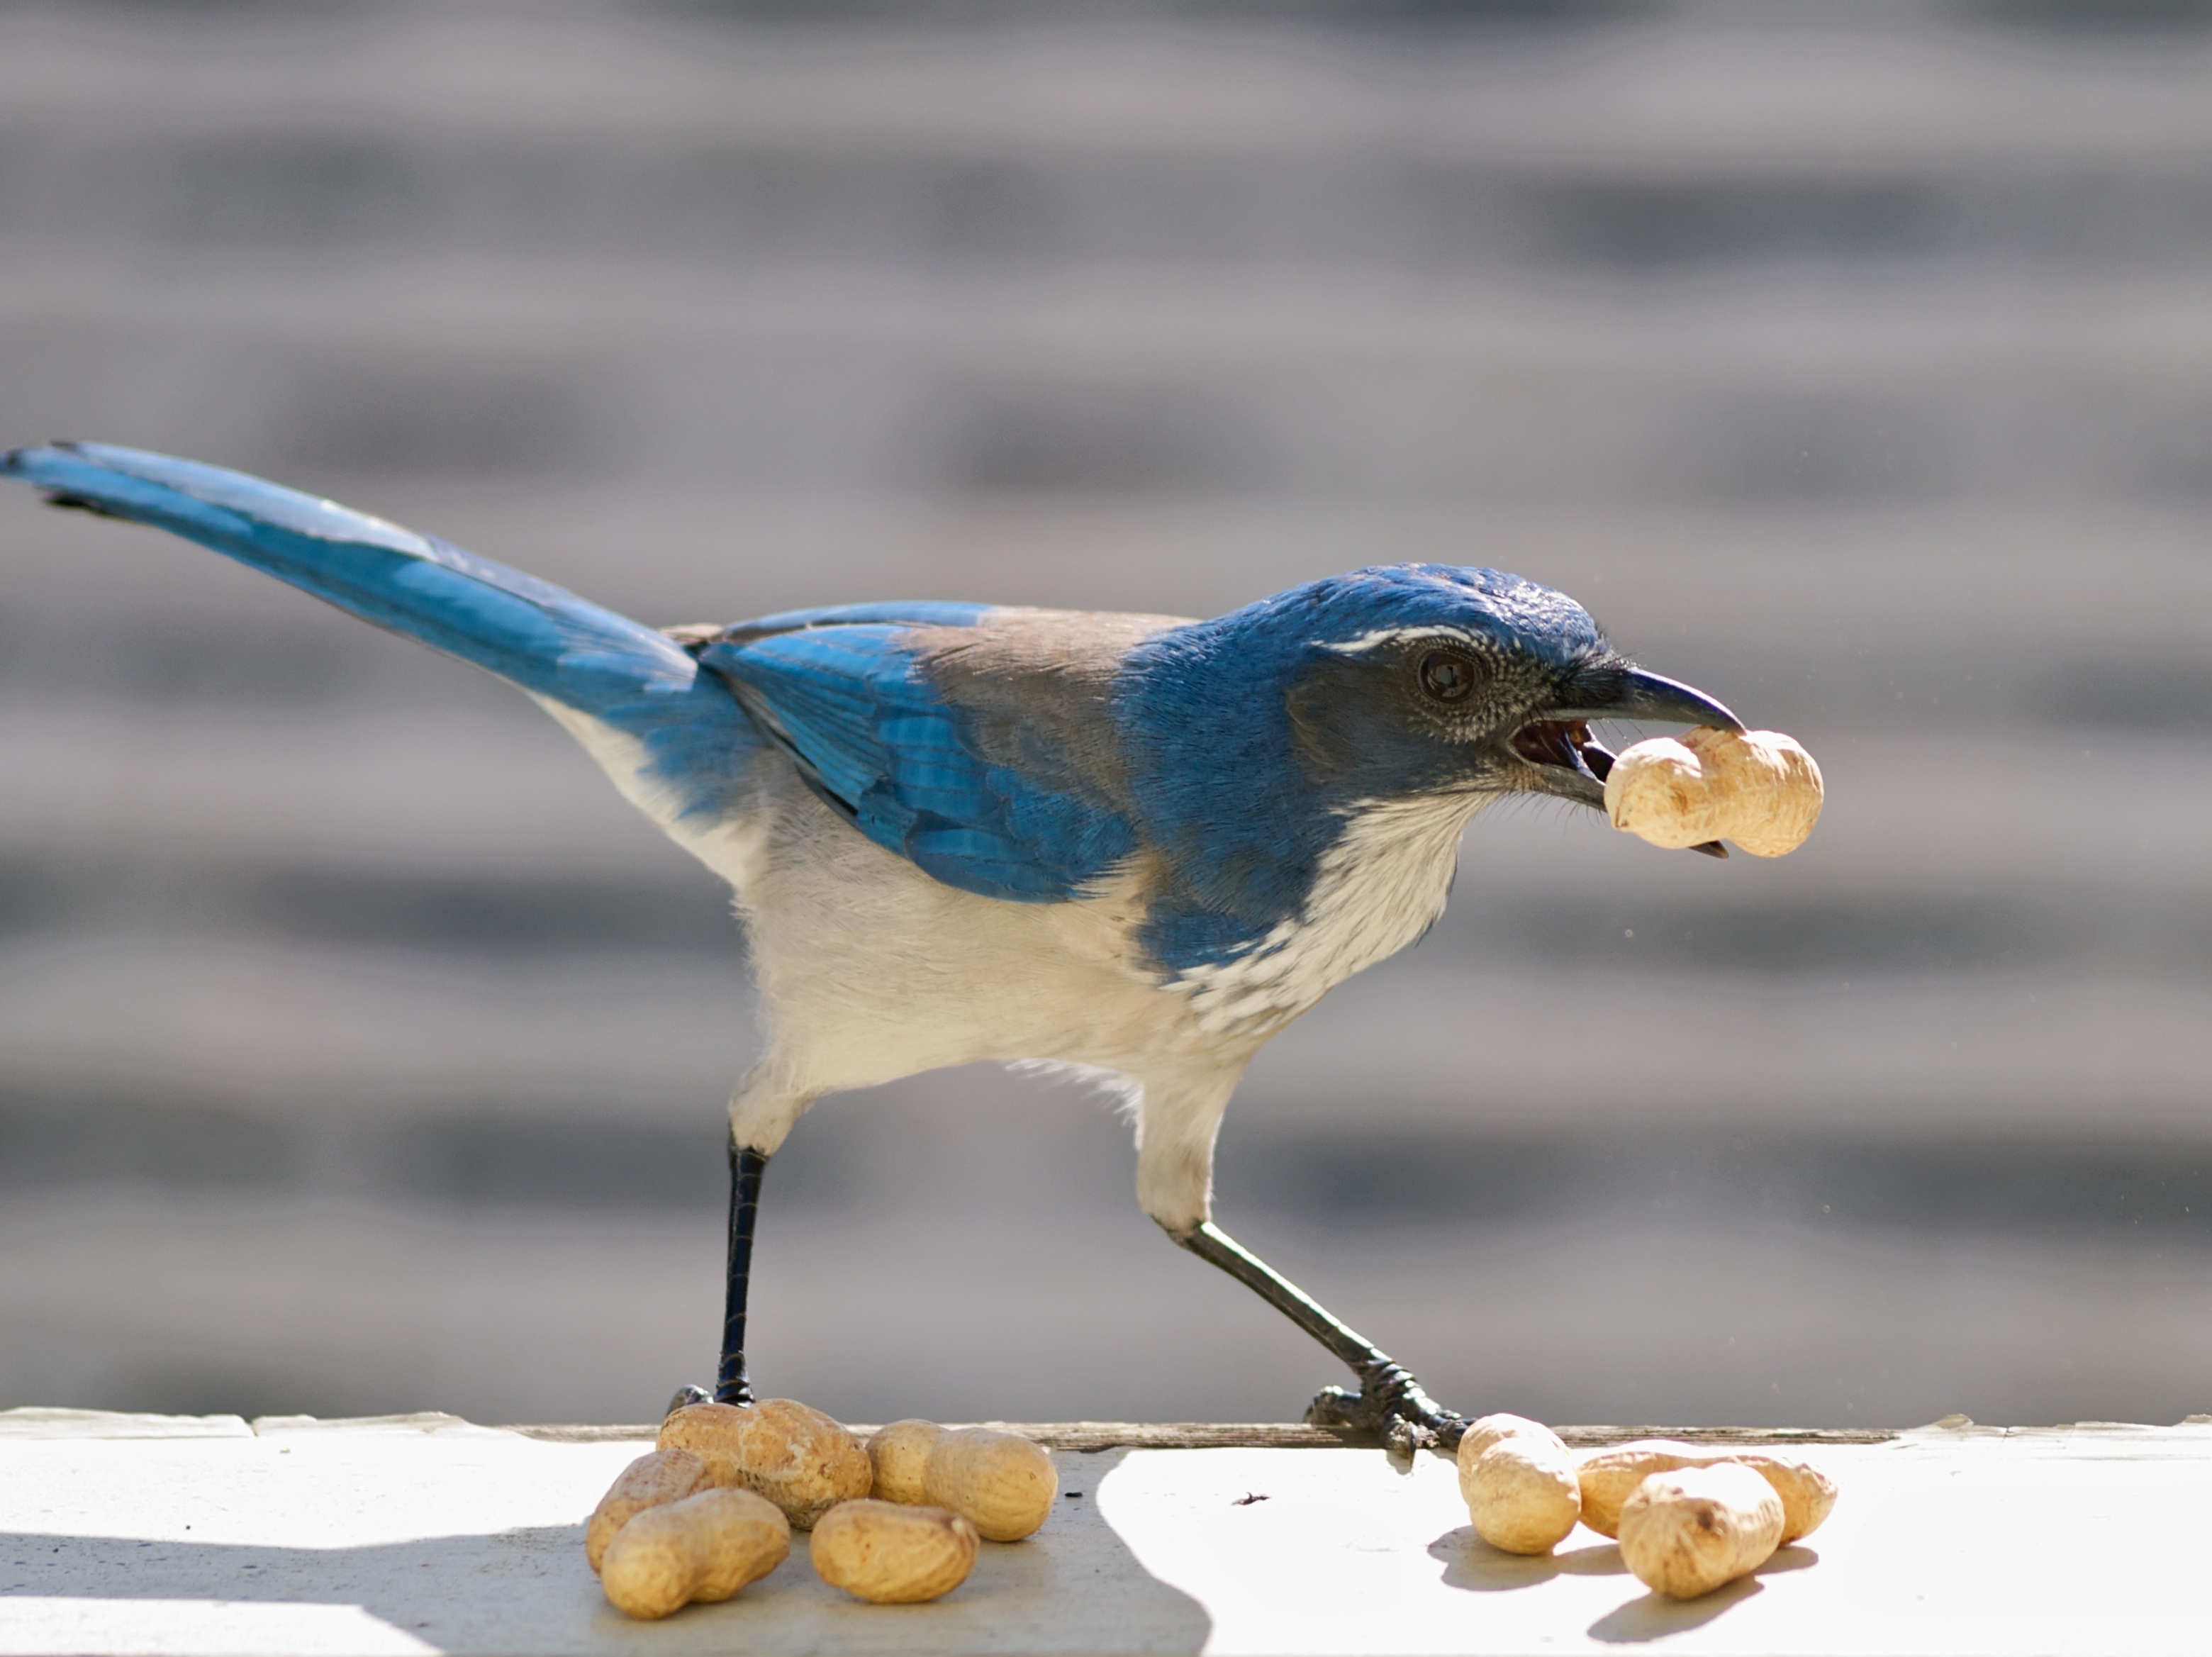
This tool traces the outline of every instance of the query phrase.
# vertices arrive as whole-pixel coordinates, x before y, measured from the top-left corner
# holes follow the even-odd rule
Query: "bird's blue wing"
[[[974,707],[963,705],[957,688],[931,672],[922,641],[949,628],[989,628],[994,611],[987,607],[929,604],[803,612],[739,625],[702,651],[702,660],[732,682],[741,702],[793,755],[812,786],[868,836],[948,885],[1013,901],[1056,901],[1073,896],[1135,847],[1128,818],[1069,756],[1032,739],[1016,757],[988,738]]]
[[[969,710],[929,677],[916,646],[921,634],[988,624],[988,606],[936,604],[883,604],[786,613],[728,629],[694,656],[672,639],[551,585],[386,521],[240,473],[141,451],[87,443],[19,450],[0,455],[0,470],[45,488],[58,502],[169,530],[268,572],[363,618],[489,669],[539,696],[585,713],[643,743],[652,770],[676,792],[683,815],[727,810],[747,755],[766,734],[792,752],[817,788],[872,837],[946,883],[995,897],[1042,902],[1070,897],[1134,846],[1127,822],[1050,743],[1000,743],[994,754]]]

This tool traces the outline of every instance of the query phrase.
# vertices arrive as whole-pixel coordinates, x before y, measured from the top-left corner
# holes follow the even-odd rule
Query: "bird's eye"
[[[1449,650],[1440,650],[1430,652],[1421,662],[1419,671],[1421,683],[1427,695],[1442,702],[1462,701],[1473,690],[1478,679],[1475,662],[1465,654]]]

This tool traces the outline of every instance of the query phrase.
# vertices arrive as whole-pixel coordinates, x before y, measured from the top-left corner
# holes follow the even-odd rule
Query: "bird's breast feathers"
[[[1333,986],[1418,940],[1440,914],[1449,896],[1462,833],[1485,798],[1468,792],[1357,804],[1345,814],[1341,833],[1322,855],[1302,907],[1226,959],[1185,967],[1167,977],[1165,988],[1187,998],[1201,1026],[1219,1034],[1261,1035],[1278,1029],[1311,1007]]]

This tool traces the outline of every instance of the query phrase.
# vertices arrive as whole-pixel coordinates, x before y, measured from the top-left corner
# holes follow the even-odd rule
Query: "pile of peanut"
[[[1810,1533],[1829,1515],[1837,1497],[1835,1484],[1814,1466],[1763,1452],[1710,1449],[1662,1440],[1641,1441],[1577,1460],[1561,1438],[1540,1423],[1509,1415],[1492,1415],[1471,1424],[1456,1453],[1460,1484],[1477,1535],[1500,1551],[1525,1555],[1547,1554],[1580,1523],[1619,1543],[1625,1563],[1646,1587],[1669,1598],[1693,1599],[1756,1570],[1778,1549]]]
[[[690,1603],[726,1600],[776,1569],[791,1553],[793,1530],[811,1530],[811,1561],[822,1581],[873,1604],[933,1600],[962,1585],[976,1564],[981,1541],[1018,1542],[1042,1526],[1059,1494],[1051,1456],[1027,1438],[981,1428],[951,1429],[919,1419],[890,1423],[864,1441],[824,1414],[788,1399],[743,1406],[705,1403],[674,1411],[661,1426],[656,1449],[625,1468],[590,1517],[585,1550],[610,1601],[633,1618],[663,1618]],[[1771,1454],[1647,1440],[1577,1458],[1548,1427],[1516,1416],[1494,1414],[1471,1423],[1457,1451],[1458,1479],[1476,1533],[1490,1545],[1520,1555],[1547,1554],[1580,1524],[1618,1542],[1627,1568],[1656,1593],[1694,1599],[1759,1569],[1779,1548],[1813,1533],[1832,1510],[1837,1489],[1815,1466]]]
[[[706,1403],[675,1411],[663,1422],[655,1451],[631,1463],[602,1499],[586,1527],[586,1557],[611,1602],[633,1618],[662,1618],[690,1603],[726,1600],[775,1570],[790,1554],[793,1529],[811,1530],[811,1563],[823,1581],[872,1603],[905,1603],[937,1599],[963,1583],[976,1563],[981,1540],[1016,1542],[1041,1527],[1057,1497],[1057,1475],[1049,1454],[1026,1438],[978,1428],[948,1429],[919,1419],[891,1423],[865,1442],[826,1415],[792,1400],[771,1399],[747,1406]]]

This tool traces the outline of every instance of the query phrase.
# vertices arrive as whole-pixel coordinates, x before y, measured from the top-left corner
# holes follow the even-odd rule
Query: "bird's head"
[[[1224,1017],[1237,1029],[1273,1029],[1337,982],[1416,938],[1443,906],[1461,828],[1482,804],[1513,794],[1547,796],[1599,807],[1613,757],[1590,737],[1589,721],[1613,718],[1741,727],[1727,708],[1693,689],[1640,670],[1610,646],[1587,611],[1558,592],[1492,569],[1413,565],[1364,569],[1292,589],[1225,616],[1156,633],[1126,659],[1115,699],[1128,793],[1151,850],[1154,885],[1140,941],[1169,973],[1232,972]]]
[[[1224,730],[1272,728],[1302,774],[1302,787],[1337,805],[1442,794],[1481,797],[1535,793],[1601,807],[1612,756],[1590,737],[1590,720],[1637,719],[1741,728],[1729,710],[1702,693],[1638,668],[1610,646],[1589,612],[1561,592],[1497,570],[1435,565],[1369,568],[1309,584],[1171,636],[1188,673],[1216,697]]]

